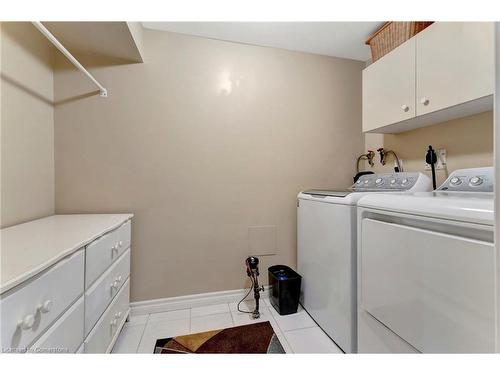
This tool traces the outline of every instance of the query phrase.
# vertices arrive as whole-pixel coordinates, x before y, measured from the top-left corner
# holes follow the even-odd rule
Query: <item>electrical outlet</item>
[[[446,149],[437,149],[439,150],[435,150],[437,157],[437,161],[435,165],[435,169],[437,170],[441,170],[446,169]],[[425,163],[425,170],[431,170],[431,168],[430,164]],[[425,154],[424,156],[424,161],[425,159]]]

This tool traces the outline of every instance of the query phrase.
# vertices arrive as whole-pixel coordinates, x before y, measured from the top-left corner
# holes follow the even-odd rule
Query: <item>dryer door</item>
[[[361,308],[370,314],[418,350],[425,353],[448,352],[494,352],[495,312],[494,298],[495,294],[494,245],[490,243],[402,225],[366,218],[362,220],[361,237]]]

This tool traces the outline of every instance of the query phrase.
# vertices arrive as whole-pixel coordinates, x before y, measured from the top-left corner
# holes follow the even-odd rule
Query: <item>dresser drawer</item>
[[[128,248],[113,265],[102,275],[95,282],[85,293],[85,335],[87,335],[93,327],[107,307],[115,295],[117,294],[121,287],[128,278],[130,273],[130,251]]]
[[[111,349],[109,346],[118,333],[118,329],[126,318],[129,308],[129,279],[127,279],[125,283],[117,295],[101,317],[85,340],[85,353],[104,353]]]
[[[118,228],[102,236],[88,245],[86,248],[86,265],[85,286],[86,290],[114,261],[130,247],[131,224],[129,220]]]
[[[128,221],[124,223],[117,229],[118,235],[118,246],[120,250],[120,252],[122,252],[130,247],[131,243],[131,222],[129,219]]]
[[[84,297],[82,296],[62,315],[30,348],[30,352],[39,353],[75,353],[83,342],[84,336]]]
[[[84,292],[84,253],[83,249],[62,260],[35,278],[1,296],[0,302],[1,336],[1,345],[3,350],[8,350],[14,348],[25,348],[29,345]]]

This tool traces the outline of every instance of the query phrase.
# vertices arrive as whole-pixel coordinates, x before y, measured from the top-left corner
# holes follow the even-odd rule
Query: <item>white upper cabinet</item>
[[[494,92],[494,57],[493,24],[481,22],[446,22],[436,23],[416,36],[416,62],[417,115],[425,114],[489,95]]]
[[[362,100],[363,104],[363,131],[367,131],[379,128],[379,127],[413,118],[416,114],[415,107],[415,81],[414,77],[415,67],[415,39],[412,38],[383,57],[380,61],[373,64],[363,70],[362,89],[363,96]]]
[[[396,133],[490,110],[493,106],[494,78],[494,54],[493,23],[479,22],[437,22],[432,25],[379,60],[366,68],[363,72],[363,132]]]

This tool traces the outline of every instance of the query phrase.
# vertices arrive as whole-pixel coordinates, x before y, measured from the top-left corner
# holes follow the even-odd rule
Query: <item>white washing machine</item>
[[[352,353],[356,351],[356,216],[356,202],[368,193],[431,191],[431,180],[426,176],[417,172],[401,172],[380,174],[364,175],[350,188],[344,189],[308,190],[298,194],[298,271],[302,278],[301,304],[322,329],[329,335],[344,352]]]
[[[493,194],[493,168],[475,168],[455,171],[435,192],[406,195],[367,195],[358,201],[358,352],[482,353],[495,351],[495,318],[496,314],[495,295],[494,209]]]

